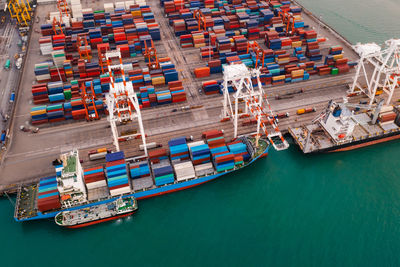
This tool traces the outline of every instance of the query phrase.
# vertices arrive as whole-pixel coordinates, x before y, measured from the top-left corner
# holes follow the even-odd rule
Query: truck
[[[147,143],[146,146],[147,149],[157,148],[158,147],[162,147],[162,144],[158,144],[155,142],[150,142],[152,143]],[[139,150],[142,151],[144,150],[144,146],[143,144],[139,146]]]
[[[306,108],[298,109],[296,113],[298,114],[296,115],[303,115],[301,114],[311,113],[316,111],[315,107],[311,107],[313,108]]]
[[[20,70],[22,66],[22,57],[19,57],[16,61],[15,65],[18,70]]]
[[[10,59],[7,59],[5,64],[4,67],[6,70],[9,70],[11,65],[11,63]]]
[[[101,148],[93,150],[92,150],[88,152],[89,160],[93,161],[96,160],[103,159],[105,158],[107,153],[111,153],[111,150],[108,149],[104,147],[105,148]]]

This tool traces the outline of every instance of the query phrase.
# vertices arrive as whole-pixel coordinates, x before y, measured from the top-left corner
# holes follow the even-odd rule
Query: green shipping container
[[[338,68],[332,68],[331,71],[332,76],[333,75],[337,75],[339,72]]]
[[[64,90],[64,96],[66,100],[70,100],[72,96],[71,90]]]

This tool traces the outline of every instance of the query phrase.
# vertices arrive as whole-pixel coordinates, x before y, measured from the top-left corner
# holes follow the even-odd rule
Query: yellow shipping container
[[[195,44],[194,47],[197,48],[203,47],[207,45],[204,43],[198,43],[200,44]]]
[[[305,109],[298,109],[297,112],[298,115],[304,114],[305,113]]]
[[[339,54],[337,55],[333,55],[333,58],[334,60],[343,59],[343,54]]]
[[[132,16],[136,17],[137,16],[141,16],[141,10],[134,10],[136,11],[131,11]]]
[[[298,41],[296,42],[292,42],[292,46],[293,48],[297,47],[301,47],[302,45],[302,41]]]
[[[302,69],[300,70],[295,70],[291,72],[292,77],[297,77],[304,76],[304,70]]]
[[[165,83],[165,79],[162,75],[162,77],[156,77],[152,78],[152,84],[155,85],[164,85]]]
[[[285,79],[285,75],[278,75],[280,76],[276,76],[272,77],[272,80],[275,81],[280,80],[284,80]]]
[[[30,112],[31,116],[42,115],[42,114],[46,114],[46,109],[41,110],[33,111]]]

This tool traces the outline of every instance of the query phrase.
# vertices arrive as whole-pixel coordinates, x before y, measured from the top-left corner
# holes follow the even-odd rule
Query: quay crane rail
[[[400,65],[400,39],[390,39],[385,42],[385,46],[383,48],[376,43],[358,44],[353,47],[360,56],[360,59],[358,63],[354,80],[350,88],[349,93],[354,93],[360,90],[370,98],[370,105],[373,103],[378,89],[382,89],[387,95],[386,104],[389,104],[392,98],[395,89],[399,87]],[[369,67],[373,68],[373,72],[368,72]]]
[[[120,151],[119,142],[119,136],[117,126],[117,122],[121,124],[126,124],[135,120],[138,122],[140,133],[137,133],[125,136],[125,138],[138,137],[140,134],[142,141],[145,155],[147,156],[147,148],[146,141],[140,108],[139,102],[136,94],[135,94],[133,86],[131,82],[126,82],[126,78],[120,51],[119,50],[106,51],[105,55],[110,79],[110,91],[106,96],[107,106],[109,114],[108,119],[110,123],[114,144],[117,151]],[[118,63],[111,63],[117,59]],[[115,76],[119,74],[119,78]]]
[[[277,151],[289,148],[289,144],[284,138],[278,127],[277,122],[265,94],[259,77],[260,75],[260,70],[258,69],[249,70],[244,64],[233,64],[231,65],[224,66],[224,73],[223,90],[224,98],[223,103],[222,118],[226,118],[233,119],[234,129],[234,138],[236,138],[238,134],[238,117],[242,115],[252,115],[257,121],[257,145],[258,143],[258,139],[261,135],[260,130],[264,132],[270,142]],[[234,108],[232,104],[228,88],[230,86],[234,86],[237,90],[234,94]],[[240,114],[239,113],[238,104],[240,99],[245,100],[245,112]],[[257,79],[257,85],[253,87],[252,79]],[[267,125],[271,125],[273,129],[272,131],[267,131]]]

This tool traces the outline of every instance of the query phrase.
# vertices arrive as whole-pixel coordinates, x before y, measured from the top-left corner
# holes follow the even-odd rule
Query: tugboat
[[[138,205],[136,200],[133,196],[125,198],[119,198],[109,203],[101,204],[85,208],[74,210],[69,211],[65,211],[58,213],[55,217],[55,221],[57,225],[62,226],[69,228],[79,228],[84,227],[103,222],[113,220],[124,217],[130,216],[138,210]]]

